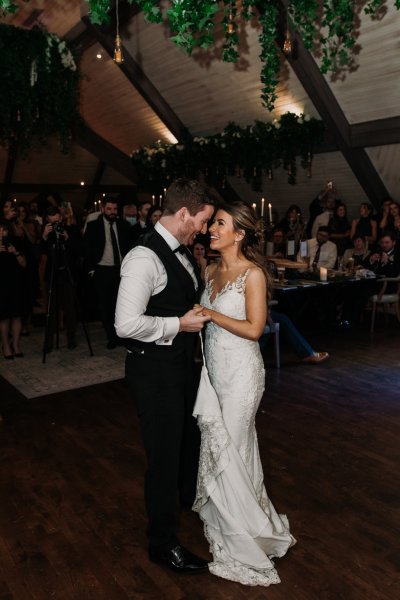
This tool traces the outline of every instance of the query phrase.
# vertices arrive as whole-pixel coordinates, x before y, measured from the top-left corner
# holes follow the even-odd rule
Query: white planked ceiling
[[[233,120],[243,125],[252,123],[255,119],[270,120],[289,110],[319,116],[288,63],[282,58],[276,110],[270,114],[261,104],[261,94],[258,31],[252,26],[246,26],[242,33],[243,56],[239,65],[224,63],[214,54],[198,50],[191,58],[169,41],[165,26],[147,24],[140,13],[129,23],[122,24],[123,44],[141,66],[150,80],[193,135],[214,133]],[[355,123],[400,115],[400,12],[395,10],[391,2],[384,4],[389,13],[381,21],[372,21],[369,17],[361,16],[361,30],[358,42],[362,50],[357,57],[358,69],[343,79],[325,77],[350,123]],[[100,47],[96,44],[85,51],[82,57],[81,111],[84,118],[93,130],[126,154],[140,146],[161,139],[171,139],[167,128],[104,51],[101,62],[95,57]],[[352,211],[365,195],[340,152],[315,156],[312,179],[303,178],[299,169],[298,186],[288,186],[284,172],[276,172],[274,180],[264,182],[264,190],[280,206],[286,206],[297,199],[304,207],[329,177],[336,181]],[[50,151],[45,148],[34,152],[27,161],[17,160],[12,181],[20,183],[70,183],[93,180],[98,162],[97,158],[77,146],[67,158],[59,152],[55,143]],[[87,3],[80,0],[17,0],[21,11],[0,21],[23,25],[35,9],[41,10],[38,20],[50,30],[62,36],[80,24],[81,15],[87,13]],[[368,153],[392,197],[400,201],[399,168],[400,144],[368,149]],[[108,167],[103,174],[102,183],[113,185],[126,184],[128,180]],[[8,155],[0,147],[0,172],[4,178]],[[247,198],[253,192],[240,181],[234,184]]]

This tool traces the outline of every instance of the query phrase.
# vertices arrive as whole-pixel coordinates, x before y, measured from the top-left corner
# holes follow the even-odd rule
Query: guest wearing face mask
[[[133,227],[137,222],[137,208],[136,204],[132,203],[127,203],[123,205],[122,210],[122,218],[128,222],[131,227]]]

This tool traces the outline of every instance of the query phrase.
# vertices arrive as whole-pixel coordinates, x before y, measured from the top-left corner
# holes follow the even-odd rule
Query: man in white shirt
[[[200,283],[197,265],[186,246],[191,245],[197,234],[206,232],[208,222],[214,210],[212,201],[198,182],[181,179],[172,184],[166,194],[163,216],[153,229],[141,239],[141,245],[130,251],[123,261],[115,322],[117,335],[125,340],[128,351],[126,362],[126,377],[137,406],[148,466],[145,481],[145,499],[148,521],[149,556],[152,561],[165,565],[177,572],[201,572],[207,570],[207,563],[181,546],[176,535],[177,523],[177,510],[176,501],[178,493],[182,504],[190,506],[194,502],[197,474],[199,446],[199,432],[192,414],[198,383],[194,366],[193,353],[197,335],[208,318],[198,316],[193,306],[196,302]]]
[[[335,266],[337,258],[337,245],[329,241],[330,233],[329,228],[325,226],[320,226],[317,232],[316,237],[307,241],[308,250],[309,266],[311,268],[317,268],[324,267],[328,269],[333,269]],[[298,261],[302,260],[299,252]]]
[[[335,208],[337,203],[334,196],[327,196],[324,210],[321,214],[316,217],[312,227],[311,237],[315,239],[318,229],[322,226],[329,227],[330,222],[334,215]]]

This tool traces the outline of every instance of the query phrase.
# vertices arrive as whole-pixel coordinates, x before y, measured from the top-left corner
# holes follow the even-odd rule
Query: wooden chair
[[[400,309],[399,305],[400,297],[400,276],[396,277],[390,278],[385,278],[381,280],[383,285],[379,293],[372,296],[370,299],[372,306],[371,323],[370,332],[373,333],[374,329],[377,307],[382,306],[385,317],[387,317],[388,307],[392,306],[393,307],[398,320],[400,323]],[[397,291],[389,294],[385,293],[389,282],[397,282]]]

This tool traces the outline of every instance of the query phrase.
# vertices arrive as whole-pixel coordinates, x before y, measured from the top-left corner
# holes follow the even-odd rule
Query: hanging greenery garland
[[[196,47],[205,49],[217,43],[216,38],[220,35],[221,23],[224,37],[222,52],[222,60],[235,63],[239,58],[240,23],[258,19],[261,31],[259,38],[261,49],[260,58],[262,65],[260,78],[262,83],[262,101],[269,110],[273,110],[280,68],[279,51],[276,41],[279,37],[279,20],[286,21],[286,50],[291,51],[291,31],[298,30],[308,50],[318,52],[321,56],[321,69],[323,73],[336,72],[340,69],[351,69],[354,65],[354,55],[352,51],[358,34],[358,25],[361,11],[372,16],[383,16],[386,0],[244,0],[237,1],[231,0],[172,0],[168,3],[158,0],[126,0],[131,4],[135,1],[142,11],[148,21],[153,23],[168,22],[172,35],[171,40],[191,54]],[[109,21],[109,12],[112,4],[111,0],[86,0],[89,6],[92,23],[100,24]],[[17,8],[13,0],[0,0],[0,11],[13,12]],[[393,0],[395,8],[400,9],[400,0]]]
[[[49,136],[57,134],[62,151],[68,151],[72,128],[79,118],[79,75],[74,58],[67,44],[54,34],[50,34],[38,27],[30,30],[23,29],[0,23],[0,144],[24,156],[28,151],[35,139],[43,143]],[[5,0],[0,0],[2,4],[4,9]]]
[[[322,141],[324,129],[322,122],[307,115],[297,115],[293,113],[287,113],[271,123],[256,121],[253,126],[241,127],[234,123],[229,123],[221,133],[210,136],[195,137],[187,144],[166,144],[159,141],[150,146],[145,146],[135,151],[131,156],[137,171],[139,181],[148,182],[161,189],[176,177],[196,178],[201,172],[209,184],[221,186],[228,175],[242,176],[256,189],[262,189],[262,177],[266,175],[271,178],[273,169],[281,166],[287,170],[289,184],[296,184],[297,158],[300,157],[302,167],[307,169],[307,174],[311,176],[311,165],[315,146]]]

